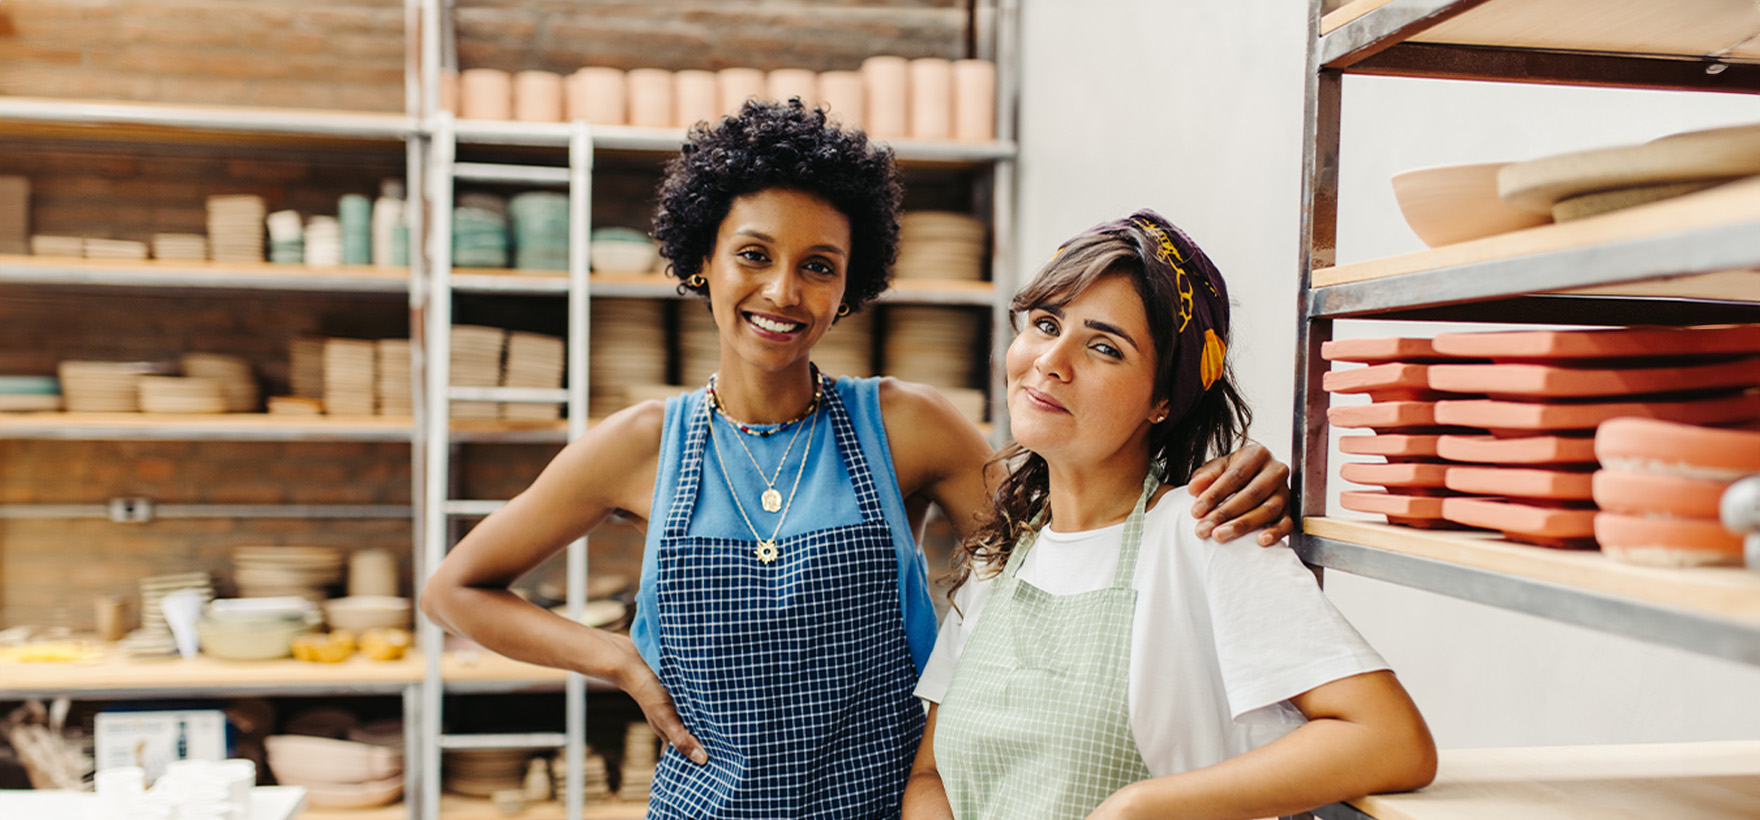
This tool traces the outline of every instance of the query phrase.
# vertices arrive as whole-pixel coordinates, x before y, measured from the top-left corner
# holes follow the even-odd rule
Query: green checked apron
[[[1151,777],[1131,731],[1127,695],[1135,590],[1132,585],[1143,532],[1145,504],[1159,484],[1153,473],[1145,479],[1143,492],[1125,523],[1115,576],[1111,587],[1065,596],[1052,595],[1016,577],[1036,534],[1025,535],[996,581],[938,710],[934,741],[936,763],[957,820],[1025,820],[1029,818],[1083,818],[1120,787]]]

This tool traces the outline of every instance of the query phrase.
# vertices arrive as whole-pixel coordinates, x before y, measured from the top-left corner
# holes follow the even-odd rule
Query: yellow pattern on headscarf
[[[1133,222],[1157,241],[1156,258],[1173,268],[1175,275],[1175,282],[1179,300],[1180,322],[1175,332],[1184,332],[1194,314],[1194,296],[1190,279],[1181,264],[1184,260],[1177,247],[1160,227],[1147,220],[1138,218]]]
[[[1203,386],[1207,390],[1223,374],[1226,351],[1226,345],[1211,328],[1204,331],[1205,340],[1200,362],[1200,375]]]

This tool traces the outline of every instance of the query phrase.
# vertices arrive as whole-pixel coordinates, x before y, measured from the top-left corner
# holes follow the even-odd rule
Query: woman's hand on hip
[[[1257,540],[1262,547],[1276,544],[1293,531],[1293,521],[1289,513],[1289,466],[1276,460],[1267,448],[1257,442],[1249,442],[1240,449],[1207,462],[1194,473],[1188,483],[1188,491],[1197,498],[1192,507],[1193,515],[1200,517],[1195,533],[1200,537],[1212,537],[1219,542],[1226,542],[1242,534],[1262,529]]]
[[[659,679],[635,650],[632,642],[629,651],[629,656],[621,666],[616,683],[637,702],[647,721],[661,739],[698,765],[707,764],[708,756],[702,745],[688,730],[679,717],[672,699]]]

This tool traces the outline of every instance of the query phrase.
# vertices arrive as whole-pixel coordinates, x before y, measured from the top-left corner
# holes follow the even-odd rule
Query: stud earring
[[[706,287],[707,283],[705,278],[700,274],[693,274],[685,280],[685,284],[692,289],[702,289]]]
[[[1159,424],[1165,421],[1167,417],[1164,413],[1154,418],[1152,424]]]

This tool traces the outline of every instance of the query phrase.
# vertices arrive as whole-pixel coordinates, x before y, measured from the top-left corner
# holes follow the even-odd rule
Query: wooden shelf
[[[1669,818],[1673,820],[1731,820],[1760,817],[1760,740],[1608,746],[1443,750],[1435,783],[1417,792],[1371,796],[1350,802],[1353,809],[1377,820],[1573,820],[1580,818]],[[1328,818],[1360,816],[1331,807],[1315,814]]]
[[[142,142],[189,142],[193,136],[199,141],[279,145],[355,143],[370,145],[399,144],[420,131],[416,120],[400,113],[253,107],[19,97],[0,97],[0,136]]]
[[[1014,158],[1018,150],[1014,143],[1005,141],[977,142],[960,141],[907,139],[875,140],[891,147],[899,161],[909,163],[954,164],[982,164]],[[460,119],[455,124],[458,142],[462,144],[554,147],[567,147],[574,128],[571,123],[538,123]],[[664,154],[676,154],[685,141],[687,129],[605,125],[592,126],[594,148],[604,150]]]
[[[1513,49],[1635,55],[1700,60],[1706,55],[1722,53],[1730,61],[1760,62],[1760,45],[1749,37],[1760,23],[1760,13],[1750,4],[1710,0],[1678,0],[1664,5],[1646,0],[1491,0],[1487,2],[1442,2],[1438,0],[1354,0],[1323,16],[1320,26],[1321,41],[1338,36],[1341,44],[1323,48],[1326,66],[1358,55],[1361,46],[1378,41],[1368,33],[1391,30],[1408,20],[1419,24],[1400,41]]]
[[[296,291],[335,293],[408,293],[410,276],[408,268],[383,269],[361,266],[313,267],[259,263],[192,262],[151,260],[133,261],[90,260],[78,258],[19,255],[0,255],[0,283],[121,287]]]
[[[372,416],[347,417],[275,415],[260,413],[193,414],[0,412],[0,439],[41,439],[127,441],[152,440],[297,441],[411,441],[414,421],[408,417]],[[463,428],[487,427],[478,422]]]
[[[453,271],[454,289],[467,292],[543,294],[564,295],[568,289],[568,276],[562,272],[524,272],[500,269],[458,268]],[[910,304],[956,304],[990,306],[995,298],[995,286],[989,281],[949,281],[894,278],[890,288],[881,295],[880,301]],[[692,297],[678,294],[678,279],[658,274],[592,274],[589,285],[595,298],[634,298],[679,299]]]
[[[472,798],[458,795],[442,794],[440,812],[441,820],[504,820],[507,816],[499,812],[489,800]],[[307,809],[296,816],[300,820],[409,820],[409,811],[403,803],[370,809],[344,810]],[[586,805],[583,810],[583,820],[640,820],[646,815],[647,803],[613,802]],[[524,812],[516,816],[522,820],[564,820],[566,813],[561,802],[551,801],[528,805]]]

